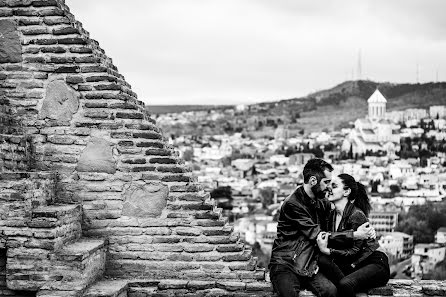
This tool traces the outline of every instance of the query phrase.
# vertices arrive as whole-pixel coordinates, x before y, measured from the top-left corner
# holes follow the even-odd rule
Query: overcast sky
[[[446,1],[440,0],[212,0],[65,0],[78,21],[82,22],[92,38],[97,40],[141,99],[149,105],[170,104],[234,104],[276,100],[303,96],[314,91],[328,88],[344,81],[358,78],[358,58],[361,51],[362,77],[376,81],[417,82],[417,67],[419,82],[446,81]]]

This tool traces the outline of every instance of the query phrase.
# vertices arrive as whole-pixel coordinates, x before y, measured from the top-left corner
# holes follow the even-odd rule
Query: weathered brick
[[[18,25],[21,26],[30,26],[39,25],[41,24],[41,20],[38,18],[22,18],[18,20]]]
[[[38,14],[41,16],[62,16],[64,15],[64,11],[62,9],[55,7],[53,8],[45,8],[41,10],[39,10]]]
[[[80,54],[87,53],[91,53],[93,52],[92,49],[91,49],[87,47],[70,47],[70,52],[75,53],[82,53]],[[82,72],[84,72],[83,70]]]
[[[35,0],[37,1],[32,1],[32,5],[36,7],[51,6],[57,6],[57,1],[55,0]]]
[[[80,32],[77,29],[70,26],[66,26],[68,27],[58,28],[53,29],[53,34],[56,35],[64,35],[73,34],[77,34]]]
[[[30,43],[30,44],[47,45],[53,45],[57,44],[57,40],[53,39],[48,39],[42,38],[44,39],[34,39],[29,41]]]
[[[123,158],[122,163],[131,164],[144,164],[146,163],[146,159],[142,159],[140,158],[138,159],[124,159]],[[153,166],[152,165],[152,170],[156,169]]]
[[[84,78],[82,76],[78,76],[68,75],[66,78],[66,82],[72,84],[76,84],[84,82]]]
[[[85,39],[77,37],[72,37],[70,38],[65,38],[57,39],[57,43],[60,44],[79,44],[83,45],[88,43],[87,42]]]
[[[155,132],[134,132],[133,135],[133,137],[137,138],[154,139],[162,139],[162,136],[159,134]]]
[[[157,148],[161,149],[164,148],[164,144],[161,142],[150,142],[144,141],[146,142],[140,142],[136,143],[136,146],[139,147],[148,147]]]
[[[48,25],[53,25],[66,24],[70,24],[70,20],[68,18],[64,17],[45,17],[44,19],[44,23]]]
[[[145,152],[146,155],[161,156],[170,156],[171,154],[172,153],[168,150],[164,149],[147,149]]]
[[[191,180],[191,178],[187,176],[179,175],[170,175],[166,176],[163,176],[161,179],[161,181],[166,182],[190,182]]]
[[[153,164],[176,164],[177,162],[177,160],[171,158],[165,157],[167,158],[156,157],[154,157],[150,159],[149,162]]]
[[[132,170],[134,172],[140,172],[155,171],[155,167],[153,166],[142,166],[138,167],[133,167]]]
[[[51,63],[62,64],[66,64],[73,63],[74,61],[74,57],[64,56],[51,56],[49,62]]]
[[[79,67],[77,66],[61,66],[63,67],[58,67],[53,71],[56,73],[75,73],[79,72]]]
[[[45,63],[46,61],[44,57],[37,57],[33,56],[31,57],[25,57],[24,60],[25,62],[32,63]]]
[[[177,227],[173,230],[175,231],[177,235],[184,236],[198,236],[202,234],[202,230],[198,228],[188,227]]]
[[[48,31],[46,27],[32,27],[28,28],[25,28],[21,29],[22,34],[25,35],[37,35],[44,34],[48,33]]]
[[[144,117],[145,116],[141,113],[131,113],[117,112],[116,115],[117,118],[130,119],[143,119]]]
[[[91,56],[84,56],[76,57],[75,60],[76,63],[97,63],[101,60],[100,59],[94,56],[90,55]]]
[[[117,78],[112,76],[102,75],[94,75],[92,76],[88,76],[86,79],[87,82],[98,82],[105,81],[116,82],[117,80]]]
[[[52,46],[50,47],[43,47],[41,48],[41,52],[46,53],[65,53],[66,51],[66,49],[60,46]]]
[[[111,83],[107,84],[99,84],[94,87],[94,89],[99,90],[121,90],[121,86],[115,83]]]
[[[92,118],[105,119],[110,117],[108,110],[88,110],[84,111],[84,116],[87,117]]]
[[[86,73],[93,72],[91,73],[102,72],[107,72],[107,67],[103,66],[83,66],[81,67],[81,71],[82,73]]]
[[[13,9],[13,15],[18,16],[37,16],[39,15],[39,11],[38,10],[30,9],[19,8],[17,9]]]
[[[0,9],[0,17],[8,17],[13,16],[13,12],[12,10]]]
[[[132,109],[136,110],[139,108],[133,104],[127,103],[111,103],[109,106],[109,108],[120,109]]]

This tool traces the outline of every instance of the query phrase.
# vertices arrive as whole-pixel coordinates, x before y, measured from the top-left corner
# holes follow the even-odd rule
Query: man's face
[[[319,181],[321,182],[316,183],[311,189],[313,193],[317,199],[321,199],[325,198],[327,193],[331,190],[330,185],[332,174],[330,171],[326,170],[324,172],[324,177]]]

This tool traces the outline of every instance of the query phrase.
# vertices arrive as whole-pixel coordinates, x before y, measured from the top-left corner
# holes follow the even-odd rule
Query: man
[[[283,203],[279,213],[277,232],[277,236],[274,242],[269,266],[270,270],[270,276],[274,289],[280,297],[298,297],[300,290],[308,287],[316,296],[327,297],[335,297],[337,293],[336,287],[327,277],[320,273],[317,265],[319,253],[316,242],[317,237],[325,235],[327,230],[327,219],[332,206],[324,196],[329,189],[333,167],[324,160],[315,158],[308,161],[303,170],[304,185],[297,188]],[[359,227],[357,231],[334,232],[330,236],[330,240],[347,240],[351,241],[355,238],[365,238],[374,236],[374,231],[367,223]]]

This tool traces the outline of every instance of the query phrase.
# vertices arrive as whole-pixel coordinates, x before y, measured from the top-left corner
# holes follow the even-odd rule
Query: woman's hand
[[[328,241],[329,233],[327,232],[320,232],[317,237],[317,239],[316,241],[318,245],[320,251],[325,254],[328,255],[330,254],[330,251],[328,247]]]
[[[358,227],[359,228],[355,231],[354,232],[354,238],[357,239],[365,239],[370,238],[374,239],[376,238],[376,234],[375,230],[371,225],[369,222],[365,222],[365,223]]]

